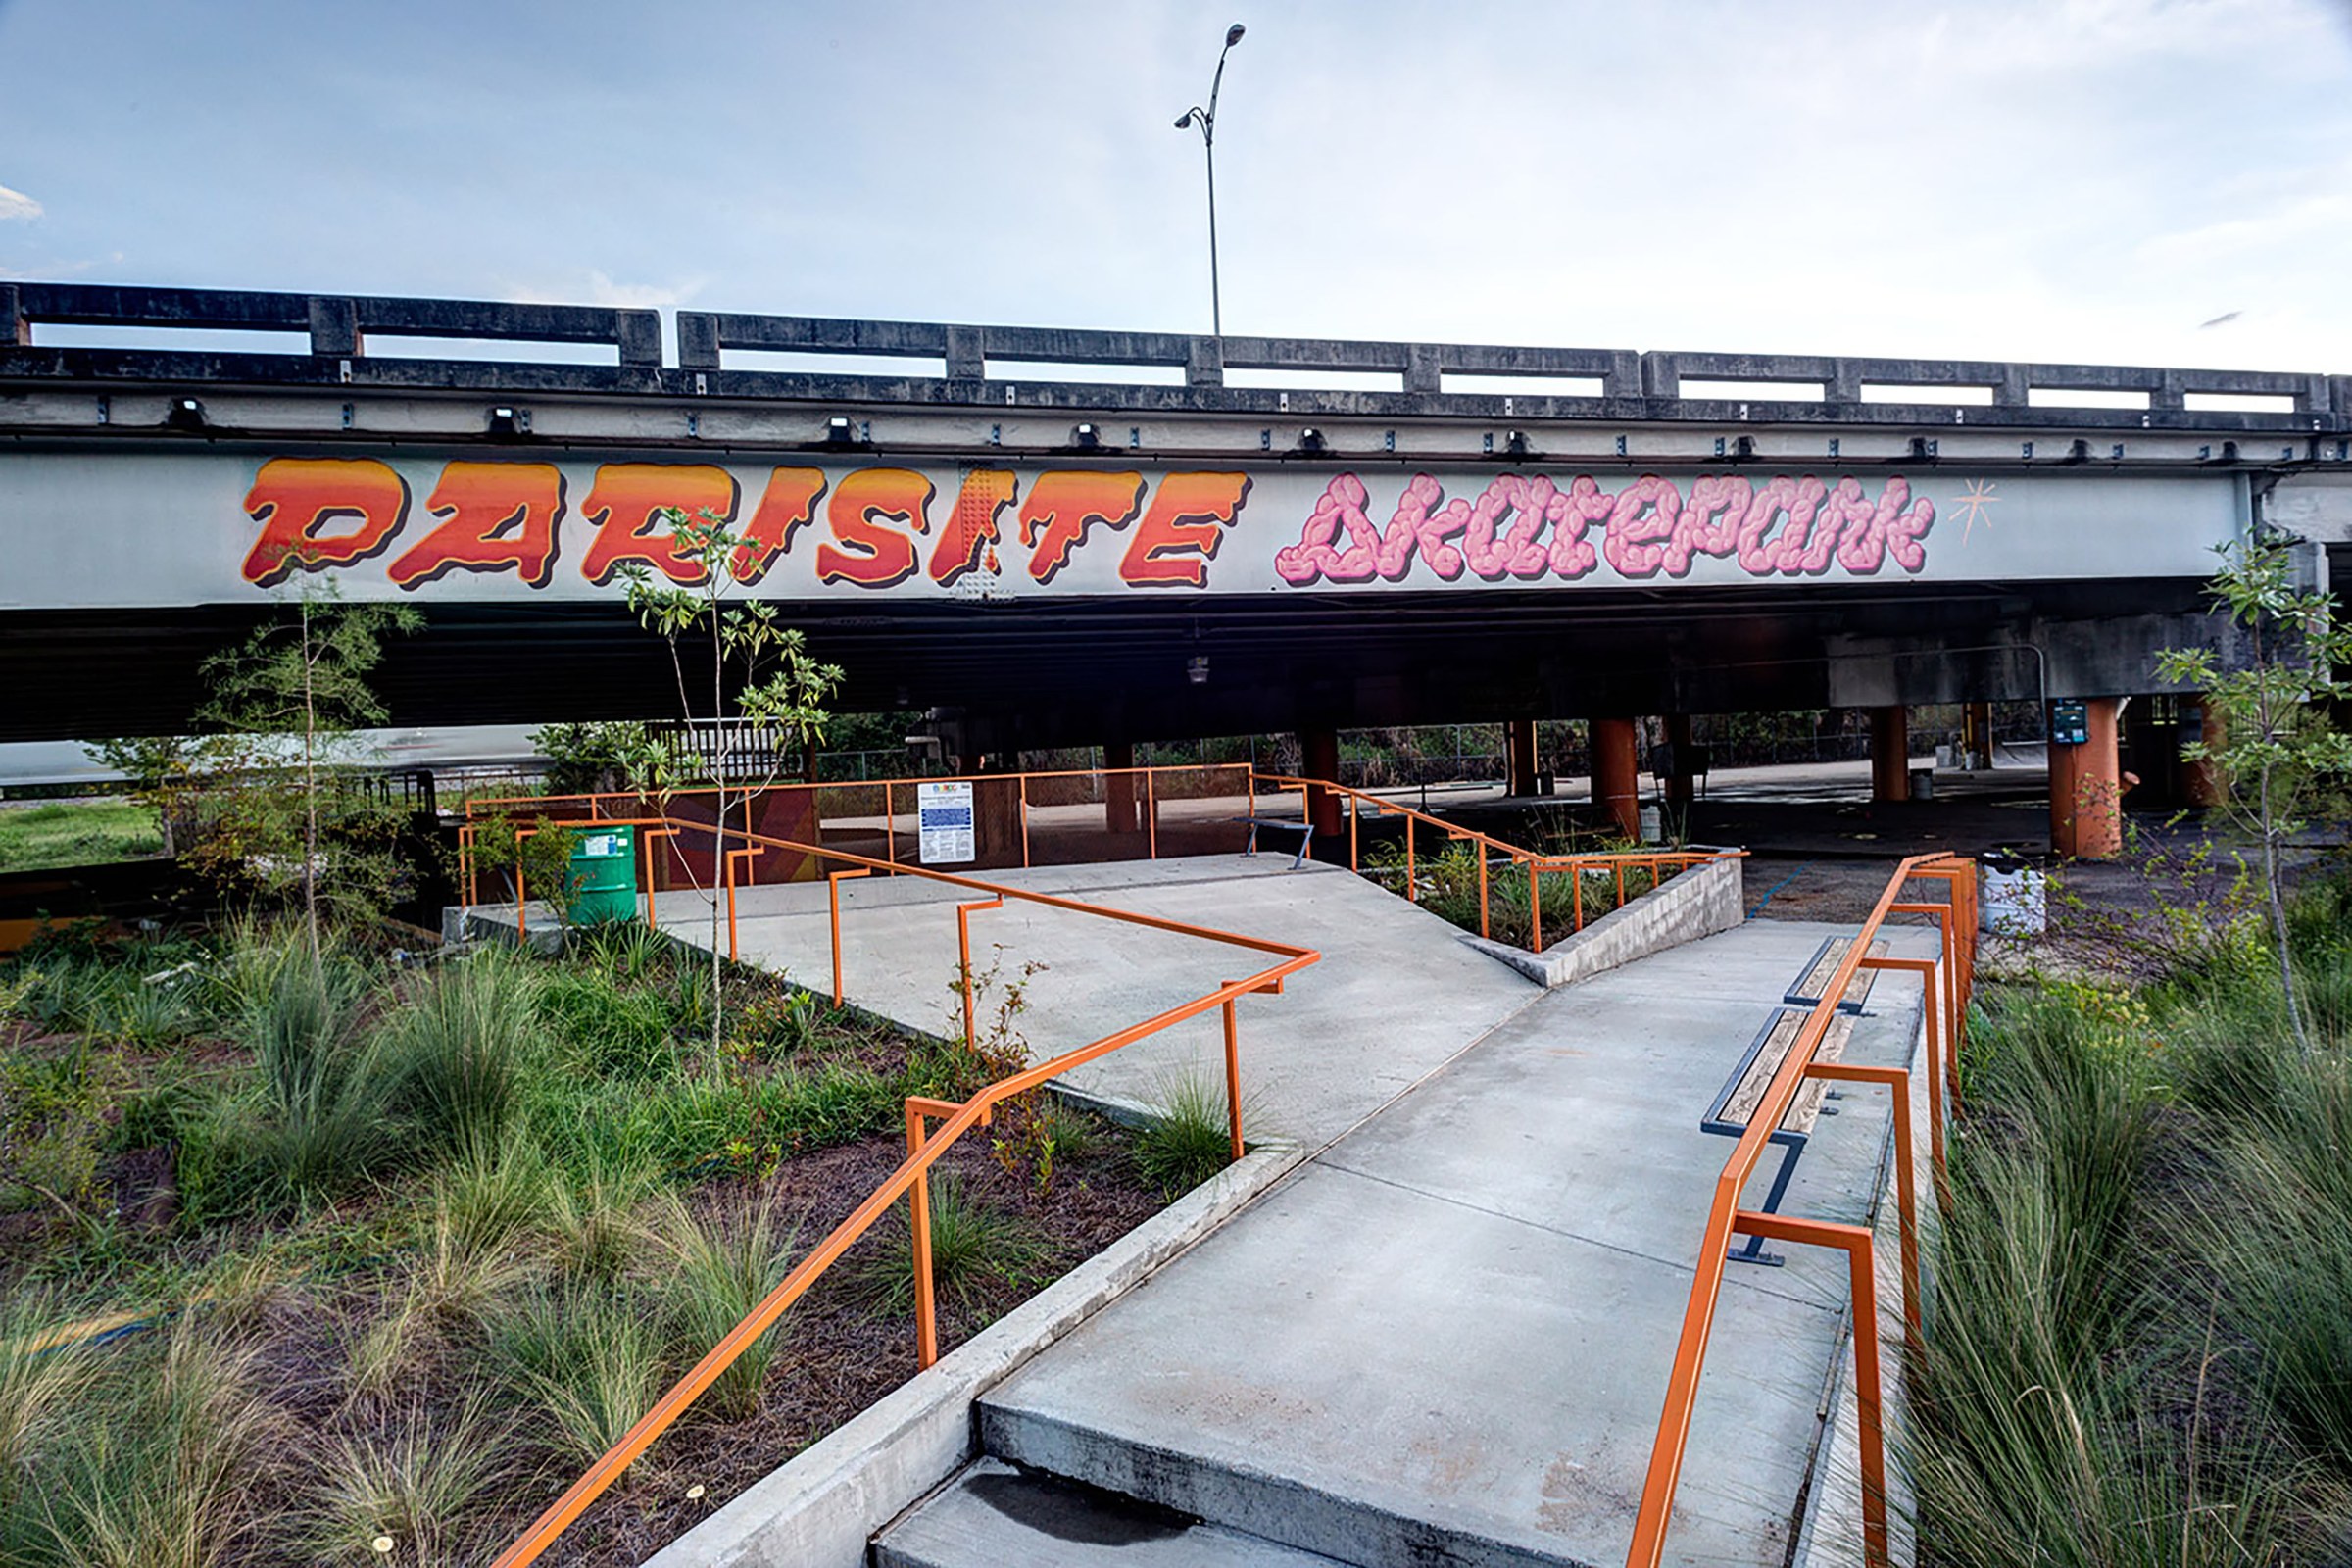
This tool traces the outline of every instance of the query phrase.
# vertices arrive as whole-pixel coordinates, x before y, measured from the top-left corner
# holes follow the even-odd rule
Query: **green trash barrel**
[[[639,892],[633,827],[619,826],[580,832],[569,864],[576,889],[569,913],[573,924],[595,924],[632,919],[637,912]]]

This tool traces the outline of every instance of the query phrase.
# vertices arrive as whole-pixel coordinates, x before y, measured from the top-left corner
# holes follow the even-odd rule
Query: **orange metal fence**
[[[1978,910],[1974,861],[1952,856],[1921,856],[1901,861],[1800,1030],[1717,1180],[1627,1563],[1629,1568],[1656,1568],[1661,1559],[1734,1234],[1837,1248],[1849,1256],[1866,1558],[1872,1568],[1888,1568],[1882,1378],[1871,1230],[1865,1227],[1743,1209],[1741,1192],[1805,1078],[1880,1083],[1892,1092],[1906,1342],[1916,1346],[1920,1329],[1918,1219],[1913,1172],[1914,1148],[1908,1070],[1817,1062],[1814,1056],[1849,984],[1864,966],[1919,974],[1923,981],[1932,1167],[1939,1200],[1945,1194],[1943,1126],[1946,1089],[1957,1105],[1957,1066],[1973,974]],[[1869,948],[1888,914],[1932,914],[1939,920],[1940,956],[1933,960],[1871,956]],[[1942,883],[1947,897],[1939,902],[1900,898],[1914,879]]]
[[[1207,799],[1237,801],[1245,817],[1254,806],[1253,774],[1248,763],[1207,763],[1031,771],[808,783],[782,779],[757,791],[729,787],[731,817],[741,804],[741,827],[754,829],[750,797],[803,797],[809,802],[819,824],[808,837],[829,848],[849,850],[891,864],[903,864],[918,840],[917,800],[922,785],[969,784],[975,791],[982,862],[1006,868],[1080,859],[1158,858],[1164,837],[1176,837],[1183,853],[1199,853],[1203,829],[1235,819],[1172,809],[1178,803]],[[607,824],[660,809],[654,798],[639,791],[581,794],[485,796],[464,802],[464,844],[484,816],[576,810]],[[1069,808],[1099,808],[1102,818],[1089,831],[1078,826]],[[675,791],[678,797],[710,797],[714,787]]]
[[[971,912],[1019,901],[1238,948],[1275,960],[1250,974],[989,1085],[959,1103],[910,1097],[906,1103],[907,1157],[878,1187],[561,1496],[495,1562],[492,1568],[522,1568],[542,1555],[561,1534],[849,1249],[901,1199],[907,1198],[915,1294],[918,1365],[929,1367],[938,1356],[936,1308],[930,1257],[928,1171],[967,1130],[991,1124],[997,1105],[1031,1092],[1063,1073],[1213,1008],[1221,1010],[1227,1078],[1230,1147],[1234,1158],[1244,1153],[1236,1010],[1240,997],[1260,992],[1280,993],[1286,978],[1320,959],[1313,949],[1181,922],[729,828],[726,836],[745,847],[724,857],[730,952],[736,948],[734,894],[747,852],[773,848],[849,863],[828,876],[835,999],[841,1000],[840,881],[879,870],[931,880],[983,895],[956,905],[966,1042],[975,1039],[968,927]],[[591,816],[578,820],[640,826],[647,833],[718,833],[711,824],[643,816]],[[517,886],[517,919],[524,890]]]
[[[1574,877],[1569,935],[1585,927],[1584,877],[1593,875],[1612,878],[1613,907],[1624,905],[1629,873],[1646,873],[1652,890],[1672,874],[1720,859],[1744,858],[1746,851],[1714,849],[1615,851],[1547,856],[1451,822],[1370,792],[1304,777],[1260,774],[1256,786],[1276,793],[1298,793],[1301,812],[1311,818],[1316,793],[1329,792],[1347,805],[1349,869],[1364,875],[1360,824],[1367,811],[1375,821],[1393,815],[1405,819],[1402,867],[1372,867],[1372,875],[1400,868],[1408,901],[1420,902],[1423,882],[1417,841],[1423,828],[1440,831],[1448,845],[1470,846],[1475,854],[1480,936],[1493,937],[1495,859],[1510,875],[1526,877],[1530,918],[1529,951],[1540,952],[1544,949],[1543,877],[1565,874]]]
[[[1349,869],[1381,876],[1399,867],[1364,866],[1361,822],[1403,818],[1403,896],[1420,903],[1426,879],[1418,843],[1428,830],[1475,850],[1479,932],[1494,937],[1494,874],[1524,877],[1529,907],[1527,946],[1540,953],[1544,945],[1544,879],[1565,875],[1573,882],[1566,936],[1586,926],[1586,877],[1608,878],[1613,908],[1626,903],[1630,878],[1645,877],[1651,889],[1669,876],[1745,851],[1665,849],[1544,855],[1366,791],[1310,778],[1254,772],[1245,763],[1222,763],[965,775],[935,779],[889,779],[819,785],[778,784],[774,791],[814,791],[817,803],[837,802],[858,814],[845,817],[819,805],[808,842],[754,832],[749,805],[725,832],[729,841],[765,848],[783,847],[878,869],[918,868],[901,857],[915,838],[913,823],[900,824],[921,784],[967,783],[1001,792],[1017,815],[1017,864],[1032,866],[1035,813],[1079,805],[1102,808],[1108,832],[1139,844],[1142,853],[1094,858],[1158,858],[1178,824],[1162,821],[1167,803],[1186,799],[1239,802],[1242,815],[1193,816],[1182,823],[1188,836],[1170,852],[1198,853],[1203,826],[1231,827],[1261,816],[1261,799],[1298,795],[1302,821],[1312,817],[1315,792],[1330,791],[1347,805]],[[479,903],[475,849],[483,814],[577,811],[603,826],[654,821],[641,850],[646,888],[651,888],[656,839],[675,837],[646,796],[631,791],[579,795],[489,797],[467,801],[460,830],[461,897]],[[1007,827],[1002,861],[1013,864],[1013,830]],[[714,871],[711,881],[732,886],[733,864]],[[851,851],[851,842],[880,853]]]

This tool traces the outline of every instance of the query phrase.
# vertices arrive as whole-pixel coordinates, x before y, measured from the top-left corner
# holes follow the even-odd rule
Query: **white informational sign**
[[[969,863],[977,858],[972,784],[968,782],[923,783],[918,786],[919,861],[927,865]]]

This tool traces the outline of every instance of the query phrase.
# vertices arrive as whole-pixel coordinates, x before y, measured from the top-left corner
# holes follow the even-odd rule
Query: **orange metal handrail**
[[[1888,1564],[1881,1377],[1870,1230],[1746,1210],[1740,1205],[1742,1191],[1804,1078],[1844,1078],[1884,1082],[1895,1091],[1899,1203],[1903,1216],[1904,1314],[1907,1334],[1918,1335],[1918,1257],[1907,1072],[1815,1062],[1815,1054],[1851,981],[1865,966],[1922,971],[1935,1173],[1942,1196],[1942,1086],[1955,1077],[1973,968],[1977,910],[1974,863],[1962,858],[1936,854],[1901,860],[1790,1046],[1720,1173],[1700,1243],[1698,1260],[1628,1556],[1628,1568],[1656,1568],[1660,1562],[1734,1233],[1841,1248],[1849,1253],[1860,1438],[1866,1560],[1875,1568]],[[1941,956],[1936,960],[1874,958],[1869,946],[1913,878],[1944,881],[1949,898],[1940,905],[1907,906],[1899,912],[1933,912],[1939,917]]]
[[[1480,936],[1493,937],[1489,855],[1498,855],[1514,866],[1526,866],[1531,906],[1531,952],[1543,951],[1542,875],[1576,871],[1572,931],[1584,929],[1582,872],[1595,867],[1612,871],[1619,906],[1624,904],[1625,871],[1636,866],[1649,870],[1653,889],[1665,879],[1662,867],[1671,863],[1676,873],[1720,859],[1745,858],[1745,850],[1642,850],[1545,855],[1446,820],[1364,790],[1301,776],[1263,774],[1254,779],[1301,795],[1301,811],[1311,814],[1311,791],[1328,791],[1349,802],[1349,869],[1361,874],[1359,821],[1365,808],[1377,816],[1393,814],[1406,818],[1404,876],[1407,900],[1418,903],[1416,828],[1423,825],[1479,847]]]
[[[1237,1158],[1242,1148],[1235,1007],[1243,995],[1281,991],[1286,978],[1320,959],[1315,950],[922,868],[904,866],[755,833],[743,833],[752,847],[784,849],[851,862],[851,869],[828,877],[833,908],[837,997],[840,990],[838,890],[842,878],[874,869],[912,875],[988,895],[981,907],[1015,900],[1220,943],[1268,956],[1276,960],[1246,978],[1222,982],[1210,992],[983,1087],[960,1104],[910,1097],[906,1106],[908,1154],[895,1170],[752,1310],[495,1560],[492,1568],[522,1568],[538,1559],[564,1531],[860,1237],[900,1199],[908,1197],[917,1299],[917,1364],[927,1367],[937,1358],[935,1303],[930,1300],[927,1185],[929,1169],[964,1132],[990,1121],[998,1104],[1016,1099],[1069,1070],[1213,1008],[1223,1015],[1232,1140]],[[967,1039],[972,1037],[968,934],[961,934]],[[714,825],[654,818],[671,831],[718,832]],[[957,905],[959,928],[973,905]],[[730,948],[736,945],[730,908]]]

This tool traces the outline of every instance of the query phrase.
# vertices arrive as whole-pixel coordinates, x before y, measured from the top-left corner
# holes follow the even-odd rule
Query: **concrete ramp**
[[[988,881],[1321,950],[1322,960],[1291,979],[1283,995],[1245,997],[1237,1008],[1248,1137],[1317,1146],[1347,1131],[1542,993],[1523,976],[1463,945],[1456,927],[1346,871],[1265,853],[992,872]],[[996,974],[997,996],[1034,962],[1017,1027],[1038,1058],[1070,1049],[1128,1026],[1261,965],[1244,950],[1056,908],[1010,901],[971,915],[974,972]],[[875,877],[842,884],[843,979],[849,1002],[934,1033],[961,1034],[955,906],[981,896],[917,877]],[[829,993],[832,964],[825,885],[805,883],[739,890],[736,920],[741,956]],[[1223,1090],[1222,1026],[1212,1011],[1071,1073],[1071,1087],[1113,1102],[1151,1106],[1180,1078],[1194,1074]],[[709,904],[700,894],[670,892],[657,900],[660,924],[693,942],[709,942]]]
[[[1364,1568],[1622,1563],[1692,1275],[1692,1249],[1731,1142],[1696,1130],[1702,1111],[1828,927],[1754,922],[1544,996],[982,1397],[979,1430],[984,1454],[1176,1516],[1159,1547],[1198,1546],[1170,1563],[1296,1563],[1299,1551]],[[1725,1290],[1668,1551],[1675,1563],[1782,1568],[1797,1536],[1845,1318],[1844,1260],[1788,1247],[1786,1267],[1737,1266]],[[940,1568],[1073,1560],[1048,1528],[990,1505],[968,1479],[884,1535],[877,1558]],[[1786,1206],[1793,1212],[1863,1221],[1874,1211],[1890,1116],[1884,1094],[1843,1097],[1807,1149]],[[1856,1028],[1848,1061],[1908,1062],[1921,1019],[1918,981],[1889,976]],[[1932,933],[1898,931],[1898,950],[1933,951]]]

